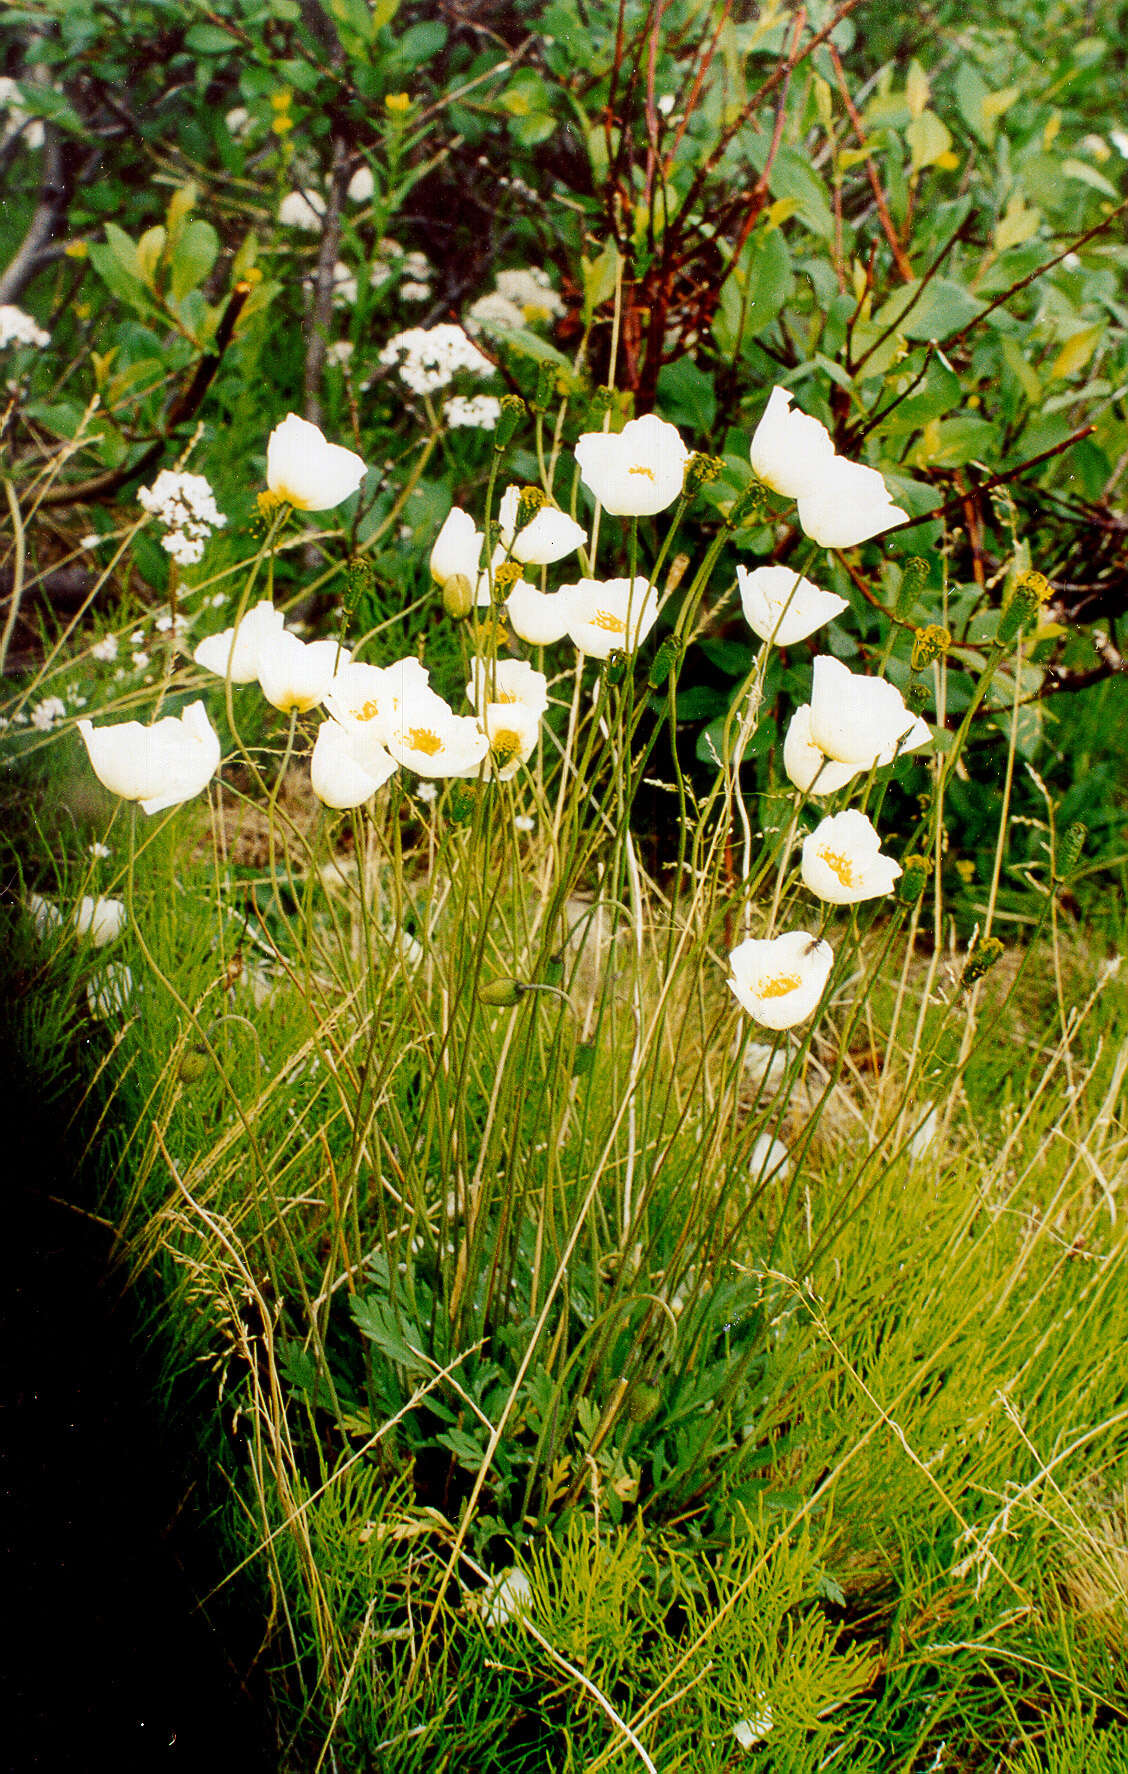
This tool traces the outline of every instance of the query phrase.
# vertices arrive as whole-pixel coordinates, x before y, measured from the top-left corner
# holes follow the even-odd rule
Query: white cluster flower
[[[2,146],[22,131],[23,143],[32,150],[40,148],[44,141],[44,129],[42,119],[30,116],[22,102],[22,92],[17,82],[9,76],[0,76],[0,108],[7,113],[8,127],[3,133]]]
[[[500,399],[490,395],[479,395],[472,397],[454,395],[443,404],[443,415],[449,428],[495,429],[500,413]]]
[[[564,304],[544,268],[516,268],[497,273],[494,290],[478,298],[466,312],[467,330],[476,333],[484,328],[505,331],[547,321],[564,312]]]
[[[458,371],[463,370],[482,377],[494,375],[494,367],[471,341],[461,327],[447,322],[434,328],[412,328],[395,335],[379,354],[380,364],[398,368],[400,377],[409,389],[418,394],[427,394],[449,385]]]
[[[325,209],[325,199],[316,188],[290,191],[283,198],[278,209],[278,220],[282,225],[313,233],[320,233]]]
[[[33,729],[41,731],[49,731],[66,716],[66,706],[62,699],[57,696],[50,696],[38,703],[31,711],[30,724]]]
[[[326,362],[331,366],[343,368],[349,364],[354,352],[354,346],[351,340],[339,340],[329,345],[326,354]]]
[[[212,489],[204,476],[166,469],[161,471],[152,487],[139,489],[138,500],[143,508],[158,518],[167,531],[161,541],[163,549],[180,565],[193,565],[201,559],[212,529],[223,527],[227,520],[217,507]]]
[[[363,163],[352,174],[347,189],[348,200],[357,203],[366,203],[372,200],[375,190],[375,179],[371,169],[367,163]]]
[[[246,106],[240,105],[232,108],[225,114],[224,123],[229,134],[236,139],[244,139],[249,132],[251,120],[249,111]]]
[[[520,306],[496,290],[477,298],[468,308],[465,315],[466,329],[474,335],[485,329],[506,331],[521,328],[525,325],[525,318]]]
[[[10,304],[1,304],[0,309],[0,350],[11,345],[45,347],[50,343],[51,335],[39,326],[34,318],[18,307]]]

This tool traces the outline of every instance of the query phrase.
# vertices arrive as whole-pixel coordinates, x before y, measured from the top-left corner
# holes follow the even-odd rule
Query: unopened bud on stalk
[[[899,899],[906,904],[915,904],[924,893],[930,871],[930,862],[927,857],[919,854],[914,854],[902,858],[902,872],[896,883],[896,892]]]
[[[445,612],[454,620],[459,621],[468,617],[474,605],[474,586],[465,574],[454,574],[445,581],[442,588],[442,601]]]
[[[526,404],[520,396],[508,394],[501,398],[500,412],[494,434],[494,448],[497,453],[503,452],[509,445],[527,411]]]
[[[1007,646],[1030,620],[1039,615],[1043,605],[1049,598],[1052,588],[1044,575],[1032,571],[1023,574],[1016,583],[1012,596],[1002,612],[997,635],[997,644],[1001,647]]]
[[[524,984],[517,979],[502,977],[486,983],[479,988],[478,997],[481,1002],[490,1006],[508,1008],[517,1004],[526,991]]]
[[[935,624],[930,624],[916,629],[911,658],[911,668],[913,672],[919,672],[947,653],[951,645],[952,635],[945,627]]]
[[[753,480],[745,490],[736,498],[725,519],[726,528],[735,529],[763,513],[766,504],[767,490],[763,483]]]
[[[966,988],[980,979],[994,966],[1004,953],[1004,945],[1001,940],[995,937],[987,937],[981,941],[967,959],[960,980],[961,987]]]
[[[461,824],[469,820],[473,813],[477,797],[477,788],[472,782],[457,779],[451,782],[448,803],[448,815],[452,823]]]
[[[185,1049],[180,1058],[177,1069],[179,1078],[185,1085],[191,1085],[199,1081],[208,1070],[208,1058],[205,1050],[197,1045]]]
[[[901,581],[895,604],[895,614],[899,616],[908,615],[924,587],[929,575],[929,563],[921,557],[911,557],[903,563]]]
[[[520,532],[546,503],[546,495],[540,487],[530,485],[522,488],[519,492],[515,530]]]
[[[661,688],[680,660],[684,651],[684,639],[675,632],[671,632],[663,640],[656,652],[648,673],[648,684],[653,689]]]
[[[656,1386],[647,1382],[638,1382],[631,1390],[627,1404],[627,1415],[633,1423],[644,1423],[651,1419],[656,1413],[662,1403],[662,1394]]]
[[[705,485],[717,479],[723,469],[724,464],[721,458],[698,452],[689,457],[685,470],[683,490],[686,497],[692,497]]]
[[[531,403],[534,412],[543,412],[547,409],[558,389],[558,372],[556,366],[549,362],[540,364],[535,391]]]
[[[1082,853],[1087,835],[1087,828],[1082,822],[1073,822],[1066,830],[1059,844],[1055,861],[1055,879],[1062,880],[1071,873],[1076,866]]]
[[[589,424],[599,425],[604,417],[612,408],[614,404],[614,391],[606,385],[600,385],[591,394],[589,406]]]

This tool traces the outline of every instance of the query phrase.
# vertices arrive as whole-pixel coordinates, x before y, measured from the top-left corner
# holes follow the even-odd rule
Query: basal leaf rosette
[[[814,1013],[825,988],[833,962],[833,953],[829,944],[802,931],[791,931],[774,938],[747,939],[730,952],[728,985],[744,1009],[761,1026],[781,1031],[806,1020]]]

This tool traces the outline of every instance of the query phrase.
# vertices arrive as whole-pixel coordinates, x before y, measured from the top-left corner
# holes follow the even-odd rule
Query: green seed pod
[[[656,652],[648,673],[648,685],[654,689],[661,688],[680,660],[684,651],[684,639],[676,633],[672,632],[664,638]]]
[[[479,988],[478,997],[481,1002],[490,1006],[508,1008],[517,1004],[526,991],[524,984],[516,979],[503,977],[488,982]]]
[[[1004,953],[1004,945],[1001,940],[995,937],[988,937],[981,940],[966,960],[960,982],[961,986],[966,988],[981,978],[994,966]]]
[[[525,527],[546,503],[546,495],[540,487],[530,485],[522,488],[519,494],[515,529],[519,530]]]
[[[697,452],[690,457],[685,469],[683,491],[687,497],[692,497],[705,485],[717,479],[723,469],[724,464],[721,458]]]
[[[923,589],[929,575],[929,563],[921,557],[911,557],[903,563],[901,581],[895,604],[895,615],[905,616],[909,613]]]
[[[442,588],[442,601],[445,612],[454,620],[464,620],[469,616],[474,604],[474,587],[467,575],[455,574],[445,581]]]
[[[950,647],[952,638],[950,632],[945,627],[935,624],[930,624],[916,629],[911,658],[911,668],[913,672],[919,672],[946,654]]]
[[[627,1404],[627,1414],[631,1421],[637,1423],[645,1423],[654,1417],[662,1402],[662,1392],[652,1383],[639,1381],[631,1390]]]
[[[178,1064],[178,1077],[185,1085],[191,1085],[199,1081],[209,1069],[209,1060],[205,1050],[197,1045],[185,1049]]]
[[[744,491],[735,500],[725,520],[727,529],[736,529],[748,522],[759,518],[765,509],[767,501],[767,489],[762,483],[754,479]]]
[[[902,873],[896,884],[897,897],[903,902],[910,905],[917,902],[925,891],[931,866],[928,858],[918,853],[902,858]]]
[[[508,394],[501,398],[499,416],[494,434],[494,448],[496,453],[501,453],[508,447],[528,409],[523,399],[519,396]]]
[[[1071,873],[1076,866],[1081,856],[1087,835],[1087,828],[1082,822],[1075,822],[1069,825],[1059,843],[1056,859],[1055,874],[1056,879],[1063,879]]]

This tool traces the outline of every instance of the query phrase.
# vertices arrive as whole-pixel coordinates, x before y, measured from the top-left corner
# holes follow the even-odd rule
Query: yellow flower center
[[[605,610],[595,610],[590,619],[593,626],[610,633],[625,634],[626,630],[625,622],[615,613]]]
[[[628,474],[642,476],[653,482],[655,481],[654,471],[648,466],[640,464],[629,466]]]
[[[511,757],[519,753],[521,746],[521,735],[515,731],[502,729],[494,732],[491,737],[491,746],[493,751],[501,757]]]
[[[408,747],[413,750],[421,752],[428,756],[434,756],[443,749],[443,742],[440,736],[428,729],[422,728],[413,728],[408,731],[407,737]]]
[[[853,863],[849,857],[823,848],[818,853],[821,859],[845,888],[852,888],[856,883]]]
[[[374,701],[368,700],[356,712],[356,718],[361,721],[368,721],[377,717],[380,712],[379,705]]]
[[[761,981],[756,990],[756,995],[761,999],[773,999],[782,997],[797,989],[802,984],[800,976],[781,974]]]

